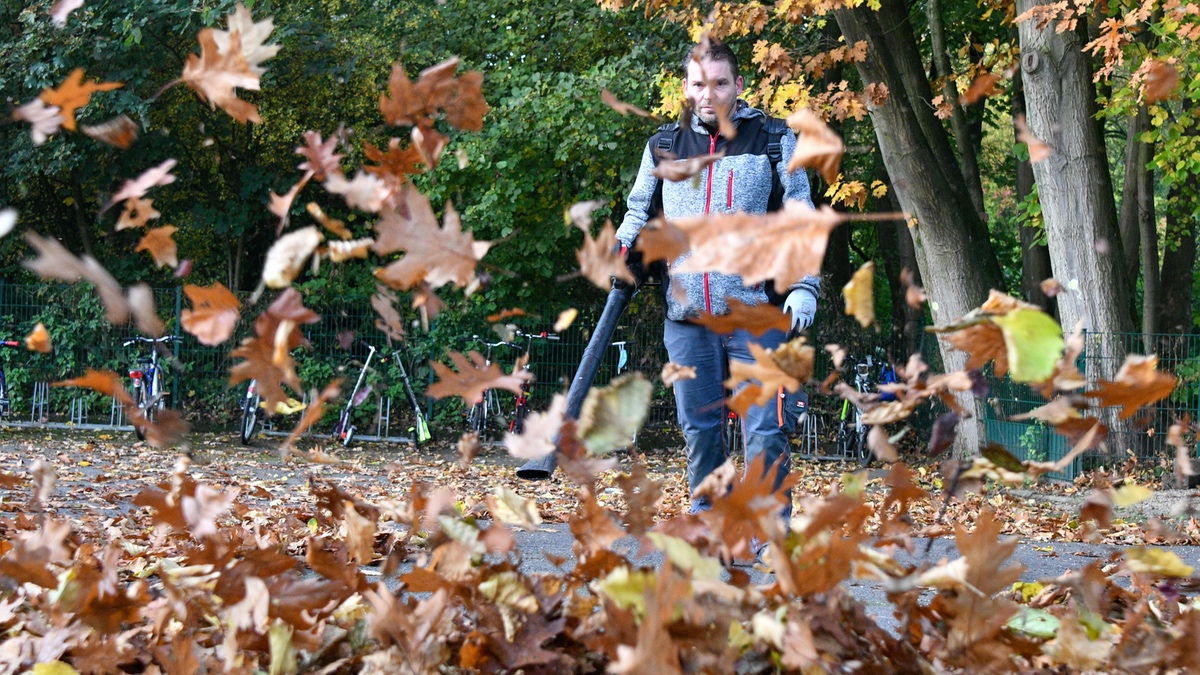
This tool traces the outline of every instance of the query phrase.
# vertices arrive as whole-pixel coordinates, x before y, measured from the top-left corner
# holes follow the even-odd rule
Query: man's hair
[[[729,46],[722,42],[710,39],[708,49],[699,54],[702,60],[706,59],[712,61],[726,61],[730,66],[734,80],[738,77],[739,69],[737,56]],[[682,63],[682,68],[686,79],[689,64],[693,59],[693,53],[700,48],[698,46],[692,50],[689,50]]]

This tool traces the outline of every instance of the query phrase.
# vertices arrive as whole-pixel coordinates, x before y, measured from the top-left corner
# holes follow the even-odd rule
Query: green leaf
[[[1011,379],[1018,382],[1040,382],[1052,376],[1057,362],[1065,348],[1061,328],[1055,320],[1040,310],[1019,307],[1005,315],[993,317],[993,322],[1001,328],[1005,339]]]
[[[1009,629],[1032,637],[1044,639],[1051,639],[1055,637],[1061,624],[1059,619],[1045,610],[1025,607],[1009,619],[1005,626]]]
[[[640,616],[645,614],[645,589],[653,587],[654,577],[652,573],[639,571],[635,572],[630,570],[626,565],[617,568],[597,584],[598,591],[607,596],[622,609],[631,609]]]

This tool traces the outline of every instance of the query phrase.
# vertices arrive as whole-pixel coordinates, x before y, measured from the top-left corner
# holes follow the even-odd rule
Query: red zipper
[[[734,174],[732,169],[728,175],[727,198],[727,210],[732,210],[732,193],[734,181]]]
[[[708,166],[707,188],[705,212],[706,217],[710,214],[711,206],[713,175],[715,170],[716,162]],[[705,308],[707,313],[712,314],[709,281],[709,273],[705,272],[703,277]],[[716,138],[715,134],[710,133],[710,144],[709,153],[710,155],[715,153]]]

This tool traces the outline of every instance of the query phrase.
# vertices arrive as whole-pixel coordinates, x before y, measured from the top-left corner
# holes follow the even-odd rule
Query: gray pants
[[[726,416],[724,382],[727,359],[754,362],[748,344],[752,342],[771,350],[784,342],[785,334],[778,330],[771,330],[756,338],[746,331],[738,330],[729,335],[718,334],[700,325],[666,320],[664,331],[664,340],[671,362],[696,368],[696,379],[677,381],[674,385],[678,417],[686,441],[689,491],[693,493],[705,477],[725,462],[727,458],[722,436],[723,422]],[[742,422],[746,466],[763,454],[767,469],[779,461],[775,485],[777,489],[790,471],[790,449],[785,433],[780,427],[775,397],[767,405],[750,407]],[[692,498],[691,513],[712,508],[708,497]],[[789,490],[783,517],[789,520],[791,511],[791,495]]]

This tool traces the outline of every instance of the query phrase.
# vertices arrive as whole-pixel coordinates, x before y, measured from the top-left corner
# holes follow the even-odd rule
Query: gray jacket
[[[784,200],[800,200],[812,205],[807,173],[801,170],[788,175],[786,167],[795,149],[796,138],[788,131],[780,136],[780,161],[772,168],[768,152],[768,124],[779,128],[781,121],[768,118],[763,112],[739,100],[732,119],[739,132],[733,140],[711,133],[692,115],[690,130],[661,131],[647,143],[636,180],[627,200],[628,209],[616,236],[622,244],[629,247],[656,210],[667,219],[736,212],[767,213],[773,185],[772,170],[778,177]],[[717,315],[729,312],[728,300],[734,298],[748,305],[757,305],[769,300],[762,284],[747,286],[740,276],[714,272],[698,273],[672,273],[667,294],[667,318],[678,321],[706,312]],[[663,134],[674,134],[671,151],[681,159],[724,150],[725,155],[699,174],[699,180],[663,181],[652,174],[658,159],[654,152]],[[809,276],[791,287],[808,289],[815,300],[820,291],[820,277]],[[670,264],[672,271],[691,254],[685,254]],[[686,293],[686,303],[676,297],[678,287]]]

